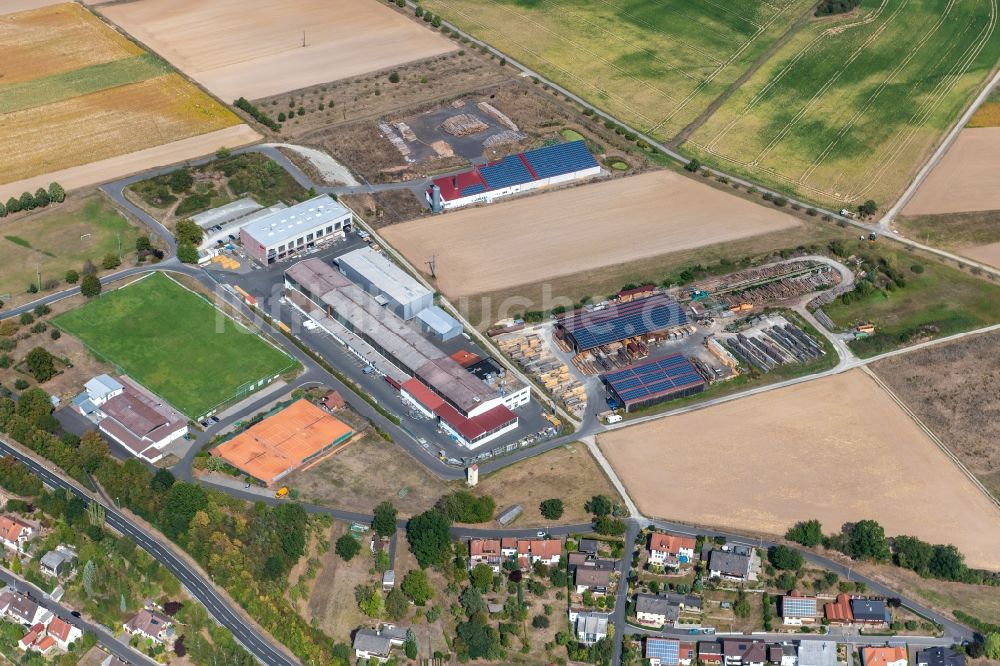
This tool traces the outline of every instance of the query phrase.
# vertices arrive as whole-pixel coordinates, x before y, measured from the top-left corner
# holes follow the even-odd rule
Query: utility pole
[[[116,232],[116,236],[118,245],[118,257],[119,261],[121,261],[122,253],[121,243],[120,232]]]
[[[40,278],[40,264],[36,264],[36,274],[38,291],[41,292],[42,288],[42,286]]]
[[[424,263],[428,266],[430,270],[431,277],[436,279],[436,271],[435,273],[436,265],[436,253],[435,255],[431,255],[430,259]]]
[[[306,46],[306,35],[305,30],[303,30],[302,37],[302,47],[305,48]]]

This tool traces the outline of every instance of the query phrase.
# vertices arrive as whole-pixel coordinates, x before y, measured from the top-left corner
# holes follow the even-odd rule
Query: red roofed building
[[[666,533],[654,532],[650,534],[649,548],[650,552],[649,563],[655,565],[676,568],[681,564],[693,562],[696,541],[694,537],[684,536]]]
[[[895,647],[862,647],[862,655],[864,666],[907,666],[908,662],[908,652],[906,647],[902,646]]]
[[[78,639],[82,636],[82,631],[58,617],[52,620],[47,629],[48,634],[61,649],[68,651],[69,645]]]
[[[469,418],[465,417],[448,403],[443,403],[433,411],[443,428],[467,447],[474,448],[518,427],[518,416],[508,408],[501,404],[479,415]]]
[[[824,611],[826,619],[832,624],[841,624],[848,625],[853,623],[853,615],[850,604],[850,596],[844,593],[838,594],[834,602],[829,602],[824,605]]]
[[[495,572],[499,572],[502,564],[503,557],[501,553],[501,544],[499,539],[477,539],[469,540],[469,567],[470,569],[479,564],[484,564],[490,566]]]
[[[5,547],[19,552],[23,550],[23,544],[34,534],[34,528],[30,525],[22,521],[15,517],[5,515],[0,517],[0,542]]]

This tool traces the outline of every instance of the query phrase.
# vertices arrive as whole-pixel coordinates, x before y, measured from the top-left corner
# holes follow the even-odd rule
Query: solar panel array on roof
[[[530,182],[534,179],[518,155],[513,155],[505,158],[494,164],[481,167],[480,174],[491,190],[495,190]]]
[[[679,641],[674,639],[654,638],[651,637],[646,639],[646,659],[659,659],[664,666],[677,664],[679,660]]]
[[[684,357],[678,354],[669,356],[633,365],[619,371],[608,373],[604,378],[609,387],[626,403],[655,397],[659,395],[668,394],[704,385],[704,380],[691,363]]]
[[[786,596],[782,598],[782,614],[786,617],[817,617],[817,600],[814,598]]]
[[[572,336],[576,343],[577,351],[583,351],[624,339],[687,324],[687,316],[681,307],[671,298],[663,294],[658,294],[648,298],[638,299],[601,310],[579,312],[562,319],[558,325]]]
[[[597,162],[582,140],[554,145],[526,152],[523,155],[537,175],[538,179],[542,179],[583,170],[597,166]]]
[[[476,183],[462,189],[460,193],[464,197],[482,193],[486,191],[486,186],[481,183]]]

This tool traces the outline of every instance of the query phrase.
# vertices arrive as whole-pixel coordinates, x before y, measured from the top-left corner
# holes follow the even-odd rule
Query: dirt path
[[[741,75],[721,94],[709,104],[707,108],[685,127],[667,144],[678,149],[703,124],[744,84],[767,62],[797,34],[813,17],[814,8],[811,4],[805,13],[780,37]]]
[[[10,183],[0,185],[0,200],[19,195],[25,191],[33,192],[40,187],[47,187],[53,181],[58,182],[68,191],[108,181],[151,168],[168,165],[208,155],[222,147],[235,148],[261,140],[261,135],[245,124],[235,126],[139,151],[49,173]]]
[[[330,183],[339,183],[349,186],[359,186],[360,184],[345,166],[323,151],[298,145],[281,143],[273,143],[264,145],[286,149],[297,153],[309,162],[319,173],[321,177]]]

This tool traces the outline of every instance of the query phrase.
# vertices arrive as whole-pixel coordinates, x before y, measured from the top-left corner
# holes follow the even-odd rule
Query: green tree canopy
[[[847,554],[855,558],[876,561],[884,561],[889,559],[890,553],[884,529],[879,523],[873,520],[862,520],[852,526],[847,534],[847,542],[846,546]]]
[[[178,243],[186,243],[196,247],[202,243],[204,233],[201,227],[189,219],[185,219],[176,223],[174,233]]]
[[[92,274],[85,274],[81,281],[80,285],[81,294],[88,298],[93,298],[101,294],[102,289],[102,285],[98,277]]]
[[[821,522],[814,519],[796,523],[786,534],[787,539],[801,544],[808,547],[814,547],[822,543],[823,538]]]
[[[59,183],[53,181],[48,188],[48,194],[51,201],[57,203],[62,203],[65,198],[65,191]]]
[[[783,570],[799,570],[804,564],[804,558],[801,553],[793,549],[783,545],[778,545],[770,550],[768,554],[769,559],[776,568]]]
[[[41,347],[34,347],[27,355],[25,360],[28,370],[39,383],[44,383],[56,375],[55,358],[49,351]]]
[[[543,500],[540,504],[540,512],[543,517],[550,520],[556,520],[562,517],[564,510],[563,500],[556,498]]]
[[[186,532],[195,513],[208,508],[208,497],[206,492],[200,485],[184,482],[178,482],[173,485],[168,492],[164,510],[163,531],[170,538],[177,539]]]
[[[415,569],[408,572],[403,579],[401,586],[402,591],[418,606],[422,606],[433,597],[433,591],[426,573],[423,569]]]
[[[435,507],[411,518],[407,526],[407,538],[411,551],[422,568],[443,563],[447,558],[450,552],[450,541],[449,530],[452,523],[447,516]]]
[[[391,502],[384,501],[375,507],[372,526],[374,530],[379,536],[388,537],[395,533],[396,529],[396,524],[397,510]]]
[[[361,547],[357,540],[353,538],[350,534],[344,534],[337,539],[335,547],[335,551],[344,561],[349,561],[355,557],[360,551]]]
[[[609,515],[613,509],[613,505],[610,499],[604,495],[595,495],[585,503],[585,510],[599,518]]]

